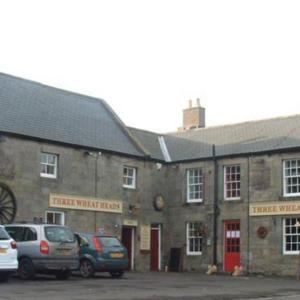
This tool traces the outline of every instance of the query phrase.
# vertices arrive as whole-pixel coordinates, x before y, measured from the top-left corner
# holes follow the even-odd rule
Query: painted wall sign
[[[84,197],[65,195],[50,194],[49,201],[49,207],[53,207],[65,209],[85,210],[94,211],[104,212],[117,213],[122,213],[122,202],[118,200],[105,200],[96,198]]]
[[[123,224],[124,226],[128,226],[137,227],[138,225],[138,224],[137,220],[125,219],[123,220]]]
[[[272,202],[256,203],[250,204],[249,211],[249,215],[252,216],[257,216],[278,215],[293,215],[300,214],[300,202],[298,201],[281,201],[279,202]]]
[[[140,250],[150,250],[150,238],[151,230],[150,225],[141,225],[140,232]]]

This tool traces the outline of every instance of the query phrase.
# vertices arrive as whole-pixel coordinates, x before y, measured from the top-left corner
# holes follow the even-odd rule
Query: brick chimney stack
[[[183,127],[178,129],[180,130],[178,131],[184,131],[196,129],[205,127],[205,108],[200,106],[200,98],[196,99],[196,105],[194,108],[193,105],[192,100],[189,100],[189,106],[188,108],[183,110]]]

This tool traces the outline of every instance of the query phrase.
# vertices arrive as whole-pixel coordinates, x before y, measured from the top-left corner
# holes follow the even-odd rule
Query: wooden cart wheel
[[[13,222],[15,218],[17,209],[16,201],[14,195],[7,185],[0,183],[0,224],[7,224]]]

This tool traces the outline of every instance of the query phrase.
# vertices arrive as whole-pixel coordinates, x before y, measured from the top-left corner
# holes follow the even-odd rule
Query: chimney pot
[[[197,107],[200,107],[200,98],[198,98],[196,99],[197,105]]]
[[[189,103],[189,108],[192,108],[192,100],[190,98]]]

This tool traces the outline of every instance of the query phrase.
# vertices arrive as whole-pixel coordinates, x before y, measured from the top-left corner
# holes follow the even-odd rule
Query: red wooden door
[[[123,244],[126,248],[128,252],[128,270],[132,270],[132,250],[132,228],[128,227],[123,227],[122,230],[122,242]]]
[[[235,220],[233,221],[225,221],[224,228],[224,245],[225,249],[224,254],[225,252],[224,259],[224,271],[229,272],[233,272],[235,266],[240,266],[240,222],[239,220]]]
[[[153,271],[159,271],[159,228],[151,228],[151,255],[150,270]]]

